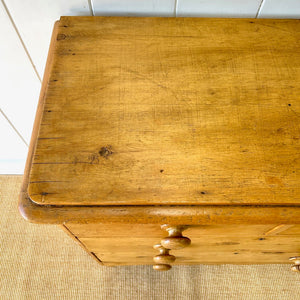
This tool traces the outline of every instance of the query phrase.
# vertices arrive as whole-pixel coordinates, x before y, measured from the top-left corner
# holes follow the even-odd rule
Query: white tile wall
[[[300,17],[300,0],[264,0],[261,7],[258,17],[261,18],[288,18],[299,19]]]
[[[175,0],[93,0],[93,6],[95,15],[118,16],[122,15],[125,16],[175,16]]]
[[[0,80],[1,84],[0,93],[0,107],[23,137],[28,143],[30,138],[40,87],[40,82],[37,77],[26,53],[5,10],[0,1],[0,4]]]
[[[29,142],[40,88],[40,78],[42,78],[52,30],[54,22],[62,15],[92,15],[159,16],[189,16],[212,17],[256,17],[267,18],[271,17],[280,18],[300,18],[300,0],[71,0],[44,0],[40,1],[32,0],[0,0],[0,7],[0,142],[0,174],[22,174],[27,154],[27,146]],[[8,120],[2,115],[1,110],[7,116]]]
[[[177,0],[177,16],[194,17],[245,17],[254,18],[256,15],[262,0]]]
[[[59,19],[61,15],[89,15],[91,14],[88,3],[88,0],[44,0],[40,1],[34,0],[7,0],[6,5],[26,46],[41,79],[42,78],[53,26],[54,22]]]

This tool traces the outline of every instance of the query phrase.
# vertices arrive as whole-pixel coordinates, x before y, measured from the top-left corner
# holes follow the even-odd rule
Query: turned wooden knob
[[[154,249],[159,250],[160,254],[153,257],[153,261],[158,264],[169,264],[174,262],[176,258],[175,256],[169,254],[169,249],[164,248],[164,247],[159,244],[153,246]]]
[[[289,260],[294,262],[294,264],[291,268],[292,271],[296,272],[300,272],[300,257],[291,257]]]
[[[164,248],[168,249],[175,250],[181,249],[190,245],[191,244],[191,240],[189,238],[182,236],[182,231],[186,229],[188,227],[184,226],[173,226],[165,224],[161,226],[161,228],[166,230],[169,234],[169,236],[161,240],[161,244]]]
[[[153,269],[157,271],[167,271],[171,269],[172,268],[171,265],[165,264],[156,264],[158,265],[153,265]]]

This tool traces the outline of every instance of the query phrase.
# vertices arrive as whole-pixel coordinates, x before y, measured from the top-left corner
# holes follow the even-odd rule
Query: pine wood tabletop
[[[52,63],[46,84],[40,123],[36,125],[38,133],[30,172],[28,193],[31,200],[42,205],[288,205],[299,204],[299,189],[300,43],[300,20],[268,20],[236,19],[94,17],[62,17],[54,34]]]

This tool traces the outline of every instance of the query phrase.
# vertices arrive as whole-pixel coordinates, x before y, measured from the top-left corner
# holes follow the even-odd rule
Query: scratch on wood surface
[[[146,76],[145,76],[138,72],[128,68],[127,68],[123,70],[133,74],[142,79],[144,79],[161,88],[172,93],[174,97],[178,100],[179,100],[177,94],[170,88],[157,82],[152,79],[151,79]]]

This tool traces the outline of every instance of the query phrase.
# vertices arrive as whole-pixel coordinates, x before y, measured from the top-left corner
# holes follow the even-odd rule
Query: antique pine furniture
[[[299,271],[300,235],[299,163],[300,79],[300,21],[296,20],[94,17],[63,17],[55,24],[20,197],[19,210],[26,220],[38,223],[58,224],[101,264],[109,266],[120,265],[153,264],[155,270],[168,270],[174,264],[241,264],[296,263],[291,269]]]

